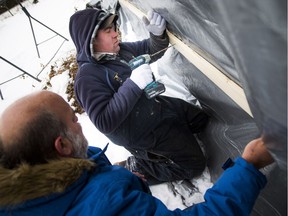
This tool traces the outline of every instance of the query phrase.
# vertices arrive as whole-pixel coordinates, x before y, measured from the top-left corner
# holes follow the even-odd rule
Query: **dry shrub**
[[[43,89],[46,89],[51,86],[50,80],[55,76],[61,74],[66,71],[70,72],[69,73],[69,76],[71,81],[68,82],[68,85],[66,91],[67,96],[67,100],[69,103],[72,99],[72,103],[70,103],[75,112],[81,114],[84,112],[85,112],[81,106],[78,103],[74,94],[74,80],[77,72],[78,66],[77,62],[76,61],[76,55],[74,54],[70,54],[65,60],[64,58],[60,66],[55,65],[57,64],[51,66],[49,75],[49,80],[46,84],[46,87]]]

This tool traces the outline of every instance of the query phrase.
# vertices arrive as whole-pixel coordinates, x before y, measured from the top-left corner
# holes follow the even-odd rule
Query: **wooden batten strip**
[[[194,50],[174,35],[167,30],[167,33],[169,37],[170,44],[173,44],[176,49],[183,55],[205,75],[237,104],[252,117],[253,116],[251,111],[243,89],[236,83],[224,74],[217,68]],[[119,0],[119,3],[133,12],[137,17],[141,18],[146,15],[140,10],[128,1],[126,0]]]

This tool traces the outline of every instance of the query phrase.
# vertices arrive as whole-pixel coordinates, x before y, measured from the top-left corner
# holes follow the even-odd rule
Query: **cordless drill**
[[[145,87],[144,91],[147,98],[149,99],[153,98],[158,95],[166,91],[164,84],[161,83],[156,81],[153,81]],[[154,54],[150,56],[149,54],[143,54],[145,55],[141,55],[129,61],[129,63],[128,63],[132,71],[138,67],[143,64],[149,64],[150,60],[151,60],[151,56],[156,55]],[[158,52],[157,53],[158,55]]]

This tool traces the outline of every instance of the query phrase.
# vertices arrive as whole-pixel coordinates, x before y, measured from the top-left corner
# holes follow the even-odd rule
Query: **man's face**
[[[62,120],[66,126],[67,129],[66,129],[65,133],[66,137],[72,145],[72,157],[82,158],[86,158],[87,154],[88,142],[84,135],[82,131],[82,127],[78,121],[78,117],[77,117],[72,109],[67,102],[65,102],[62,98],[58,97],[60,101],[56,101],[57,103],[54,108],[55,111]]]
[[[71,151],[68,156],[80,158],[86,158],[88,143],[82,131],[82,128],[78,121],[78,119],[74,112],[68,103],[60,96],[54,93],[47,91],[41,91],[41,92],[29,95],[15,102],[6,109],[3,113],[0,119],[0,126],[1,138],[6,146],[14,142],[15,137],[18,138],[23,136],[22,132],[22,128],[27,127],[27,119],[33,118],[36,112],[43,110],[44,111],[49,111],[65,124],[66,130],[64,134],[61,134],[61,137],[65,142]]]
[[[112,22],[107,28],[98,30],[97,35],[94,40],[94,50],[97,52],[101,52],[118,53],[120,49],[119,44],[118,33],[115,28],[115,26]]]

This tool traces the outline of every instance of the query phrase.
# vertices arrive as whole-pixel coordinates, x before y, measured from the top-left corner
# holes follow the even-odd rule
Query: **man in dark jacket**
[[[247,145],[242,156],[226,165],[224,173],[211,189],[207,190],[204,202],[183,211],[179,209],[170,210],[159,200],[152,196],[148,186],[138,177],[120,166],[112,166],[101,149],[88,146],[77,117],[69,105],[61,96],[49,91],[41,91],[26,96],[11,104],[2,114],[0,120],[0,216],[13,215],[23,216],[40,215],[65,215],[69,216],[90,215],[96,216],[135,215],[155,216],[172,215],[192,216],[201,215],[249,215],[260,190],[266,185],[266,178],[261,172],[257,170],[271,163],[273,159],[265,147],[262,139],[255,139]]]
[[[154,12],[150,12],[144,22],[150,33],[150,38],[142,41],[120,43],[116,29],[117,16],[97,9],[87,9],[77,12],[71,16],[69,25],[70,33],[77,50],[77,62],[79,67],[76,75],[74,87],[77,100],[87,113],[97,129],[108,137],[114,143],[124,147],[134,155],[126,161],[126,167],[132,171],[136,171],[144,175],[150,184],[176,180],[189,179],[201,174],[206,165],[206,160],[200,147],[195,137],[203,128],[208,120],[207,115],[198,107],[179,99],[162,96],[157,96],[151,99],[147,99],[143,91],[146,86],[153,81],[152,71],[148,64],[143,64],[132,71],[128,63],[131,59],[144,54],[153,54],[167,47],[169,42],[166,32],[166,22],[160,15]],[[161,58],[163,51],[152,57],[152,62]]]

